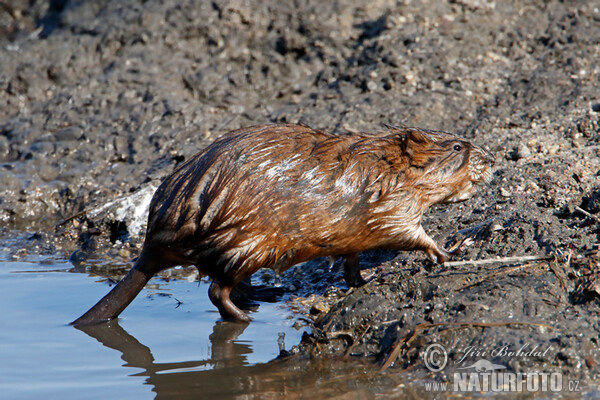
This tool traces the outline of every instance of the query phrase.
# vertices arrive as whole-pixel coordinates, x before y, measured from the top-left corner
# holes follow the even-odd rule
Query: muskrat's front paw
[[[465,249],[473,244],[474,244],[474,240],[472,238],[468,237],[467,236],[461,243],[452,253],[452,255],[460,255]]]
[[[473,238],[467,237],[457,246],[453,250],[449,251],[444,249],[439,246],[425,251],[431,260],[439,264],[443,264],[451,258],[455,257],[461,254],[466,248],[474,243]]]
[[[447,253],[450,257],[454,257],[458,256],[463,253],[466,248],[470,246],[474,243],[474,242],[473,238],[468,237],[464,239],[463,239],[461,243],[453,250]]]

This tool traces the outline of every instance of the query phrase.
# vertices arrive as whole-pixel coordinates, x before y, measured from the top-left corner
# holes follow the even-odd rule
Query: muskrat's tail
[[[152,265],[156,265],[156,260],[152,260],[143,250],[135,264],[127,274],[114,288],[95,305],[80,317],[71,323],[71,325],[78,326],[95,324],[116,318],[133,300],[144,287],[157,270],[152,269]]]

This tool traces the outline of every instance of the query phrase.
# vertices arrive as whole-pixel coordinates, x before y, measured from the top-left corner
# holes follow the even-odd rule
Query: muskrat
[[[461,202],[471,197],[476,191],[476,184],[490,181],[494,157],[482,148],[449,133],[413,128],[387,126],[387,131],[376,134],[358,133],[335,135],[303,125],[280,124],[249,127],[227,133],[175,170],[158,188],[151,201],[146,235],[143,248],[133,268],[108,294],[72,324],[87,324],[116,318],[130,303],[153,275],[162,270],[178,265],[195,265],[202,274],[212,278],[208,296],[224,319],[250,321],[249,317],[230,300],[230,291],[241,281],[249,277],[261,268],[271,268],[280,273],[296,264],[320,257],[344,257],[345,279],[350,287],[364,284],[359,267],[358,252],[375,249],[422,250],[434,261],[442,263],[462,251],[469,241],[465,241],[452,252],[447,251],[428,236],[421,225],[422,214],[433,204]]]

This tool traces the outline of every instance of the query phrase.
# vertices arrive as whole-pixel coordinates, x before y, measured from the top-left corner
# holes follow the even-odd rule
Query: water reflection
[[[251,345],[236,340],[244,331],[249,323],[240,323],[219,321],[214,324],[213,331],[209,336],[211,344],[211,357],[206,360],[181,363],[155,363],[151,350],[140,342],[121,327],[117,319],[106,323],[88,326],[75,327],[102,343],[106,347],[119,351],[122,355],[122,359],[126,362],[125,367],[134,367],[144,369],[147,376],[152,377],[166,371],[197,369],[195,370],[212,369],[233,368],[247,365],[246,355],[252,353]]]
[[[250,345],[236,341],[249,324],[219,321],[215,324],[212,332],[209,337],[211,342],[211,355],[209,359],[204,360],[169,363],[157,363],[150,348],[141,343],[120,326],[118,320],[92,326],[76,327],[82,331],[94,338],[107,347],[118,351],[122,354],[121,358],[127,363],[122,366],[139,368],[144,371],[133,376],[147,376],[146,383],[153,386],[158,398],[165,396],[192,394],[189,389],[197,389],[205,394],[214,389],[217,394],[225,388],[231,393],[244,390],[248,379],[240,380],[231,378],[240,374],[237,370],[247,365],[246,356],[252,352]],[[190,379],[190,375],[201,374],[197,379]]]
[[[249,345],[237,340],[249,324],[218,321],[209,337],[211,342],[211,353],[209,359],[192,361],[165,363],[157,363],[150,348],[141,343],[120,326],[118,320],[107,323],[77,328],[100,342],[106,347],[119,351],[126,367],[138,368],[143,370],[130,376],[147,376],[145,383],[152,386],[157,399],[176,398],[255,398],[254,395],[281,397],[302,397],[310,395],[312,399],[327,398],[333,395],[352,394],[361,398],[369,397],[364,385],[373,372],[371,369],[354,363],[336,362],[331,360],[311,361],[292,360],[285,361],[277,360],[264,364],[248,365],[246,357],[252,350]],[[315,388],[319,388],[319,393],[315,393]]]
[[[208,336],[211,343],[211,362],[214,368],[223,368],[244,366],[246,358],[245,355],[253,352],[249,345],[235,341],[244,331],[248,323],[225,322],[217,321],[213,328],[213,332]]]

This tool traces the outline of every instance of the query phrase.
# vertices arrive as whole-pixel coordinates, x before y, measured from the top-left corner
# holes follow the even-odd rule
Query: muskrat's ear
[[[410,130],[407,130],[400,135],[399,136],[399,142],[401,151],[410,161],[413,157],[415,149],[415,143],[412,139],[410,132]]]
[[[412,128],[411,128],[407,130],[407,138],[413,142],[418,143],[426,143],[430,142],[435,141],[434,135],[430,132],[424,131],[420,129]]]
[[[408,154],[411,152],[411,147],[416,144],[426,143],[430,143],[433,139],[429,137],[428,133],[418,129],[412,128],[404,129],[401,135],[399,135],[400,145],[403,153]]]
[[[407,153],[408,141],[408,135],[406,132],[404,133],[398,137],[399,139],[400,146],[402,153],[406,154]]]

